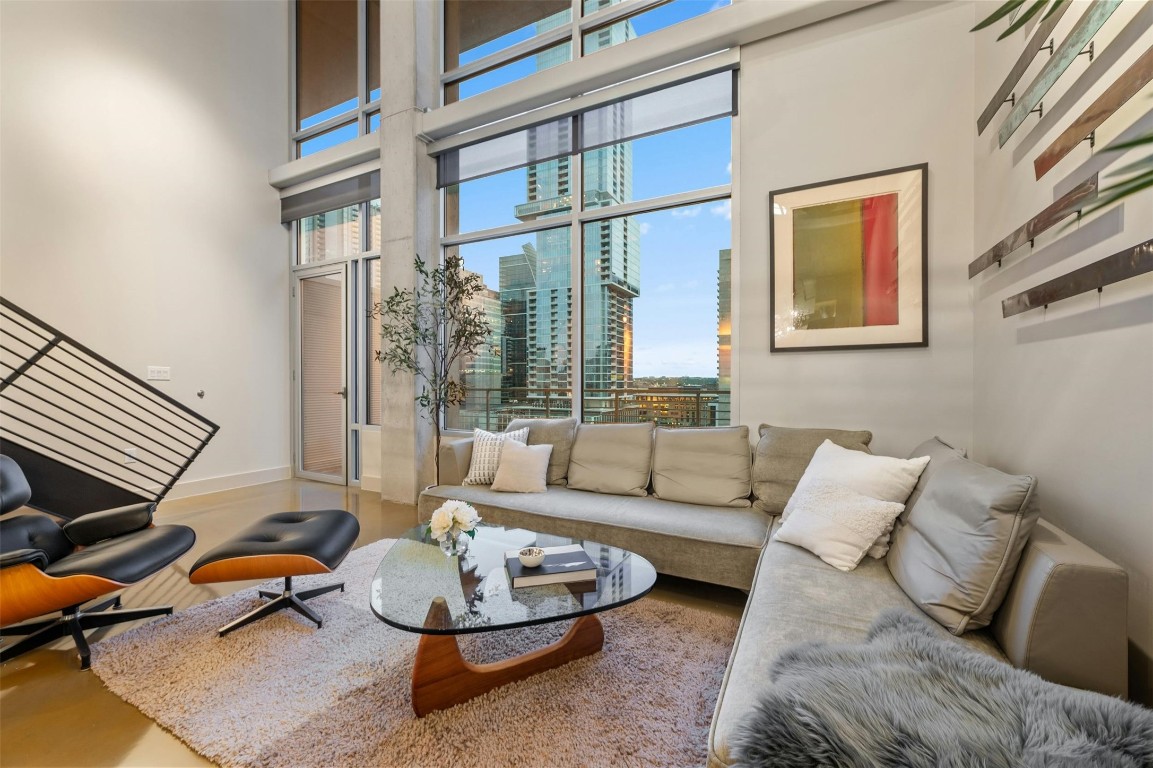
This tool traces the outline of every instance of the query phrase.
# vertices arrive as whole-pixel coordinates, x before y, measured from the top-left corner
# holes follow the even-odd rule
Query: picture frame
[[[770,281],[770,353],[928,346],[927,162],[893,169],[772,191],[769,197]]]

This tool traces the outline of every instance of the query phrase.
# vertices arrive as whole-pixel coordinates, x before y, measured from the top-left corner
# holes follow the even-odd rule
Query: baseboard
[[[189,481],[178,482],[165,498],[170,499],[177,499],[256,485],[288,479],[292,477],[291,466],[283,466],[248,472]]]

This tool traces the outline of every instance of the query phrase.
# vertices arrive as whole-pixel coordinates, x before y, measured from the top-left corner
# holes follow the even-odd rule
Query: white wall
[[[286,476],[289,463],[289,319],[288,234],[279,224],[278,195],[267,183],[267,170],[288,158],[288,2],[10,2],[0,5],[0,92],[4,93],[0,115],[0,293],[143,378],[147,364],[171,366],[173,379],[157,386],[221,425],[219,434],[186,475],[188,490],[211,490]]]
[[[1153,237],[1153,191],[1069,229],[1056,228],[971,282],[975,321],[975,458],[1010,471],[1037,475],[1043,515],[1126,568],[1130,578],[1130,696],[1153,703],[1153,414],[1153,275],[1147,275],[1007,319],[1002,317],[1000,300]],[[1096,151],[1084,143],[1039,181],[1035,177],[1032,160],[1142,52],[1153,45],[1153,3],[1123,3],[1095,38],[1096,59],[1091,65],[1084,56],[1074,63],[1044,99],[1044,120],[1032,115],[1001,150],[995,136],[1009,106],[1004,107],[975,145],[975,257],[1039,212],[1087,174],[1083,164],[1108,141],[1139,118],[1153,129],[1153,88],[1147,88],[1098,130]],[[977,97],[969,129],[1025,45],[1023,33],[997,44],[993,34],[977,35]],[[1066,14],[1054,36],[1060,42],[1085,5],[1078,3]],[[1043,53],[1022,80],[1029,82],[1044,63]],[[1140,153],[1119,159],[1136,160]]]
[[[965,267],[972,255],[972,185],[971,118],[973,106],[972,9],[964,6],[894,2],[741,48],[739,168],[735,179],[739,204],[737,361],[739,419],[754,433],[760,423],[800,427],[866,428],[874,431],[874,451],[903,456],[933,434],[962,447],[971,445],[972,401],[972,326]],[[772,190],[915,164],[928,162],[929,347],[915,349],[770,353],[768,199]]]

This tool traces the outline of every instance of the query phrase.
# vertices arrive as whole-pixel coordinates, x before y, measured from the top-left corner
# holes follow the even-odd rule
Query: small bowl
[[[519,559],[523,567],[528,568],[534,568],[540,566],[545,557],[544,549],[537,547],[529,547],[520,550],[518,554]]]

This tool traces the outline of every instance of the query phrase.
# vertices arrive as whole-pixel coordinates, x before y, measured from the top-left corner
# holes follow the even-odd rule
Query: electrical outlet
[[[124,449],[124,458],[123,463],[128,464],[137,462],[138,458],[137,449],[133,447]]]
[[[171,380],[171,371],[170,367],[164,366],[147,366],[147,380],[157,380],[166,381]]]

